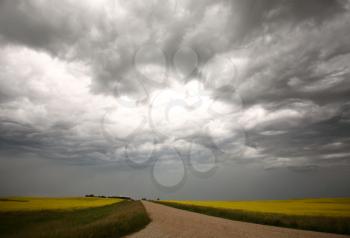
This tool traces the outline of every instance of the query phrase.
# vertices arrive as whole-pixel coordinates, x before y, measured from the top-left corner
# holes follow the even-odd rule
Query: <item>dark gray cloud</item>
[[[221,188],[229,182],[230,174],[238,167],[251,172],[242,175],[242,184],[237,184],[237,188],[256,180],[254,173],[271,175],[260,175],[270,184],[269,191],[275,186],[272,178],[285,178],[291,181],[299,176],[318,178],[324,173],[336,174],[340,167],[349,167],[349,148],[350,42],[350,2],[345,0],[279,1],[268,0],[200,1],[177,0],[144,2],[136,1],[125,3],[117,1],[16,1],[2,0],[0,4],[0,160],[3,165],[13,169],[13,174],[7,172],[5,176],[9,178],[24,169],[11,160],[17,155],[30,164],[32,173],[42,162],[56,172],[63,167],[68,170],[67,176],[73,178],[72,170],[80,171],[76,176],[85,178],[87,171],[105,178],[94,180],[92,187],[103,181],[109,184],[113,171],[138,177],[151,176],[147,186],[156,194],[154,185],[162,180],[165,184],[180,183],[184,189],[173,190],[185,197],[196,197],[190,189],[200,184],[195,177],[211,179],[213,184],[223,184]],[[118,185],[121,190],[136,195],[146,192],[135,183],[131,189]],[[3,194],[17,193],[9,184],[2,183]],[[240,187],[241,191],[256,197],[266,197],[266,193],[252,193]],[[343,187],[339,187],[328,195],[347,194]],[[300,193],[295,189],[295,196],[309,195],[306,184]],[[227,194],[219,189],[224,198],[234,198],[233,193]],[[203,196],[215,198],[202,189]],[[323,191],[315,189],[314,194],[327,194]],[[184,185],[180,176],[185,176],[188,181]],[[65,194],[72,190],[60,189],[60,193]],[[22,192],[27,194],[29,190],[19,189],[18,193]],[[38,192],[46,190],[43,183]]]

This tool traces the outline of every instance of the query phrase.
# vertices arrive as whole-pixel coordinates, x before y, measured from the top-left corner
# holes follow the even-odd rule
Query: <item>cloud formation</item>
[[[324,167],[349,166],[350,86],[350,30],[350,2],[346,0],[278,1],[235,0],[207,1],[174,0],[145,2],[136,0],[125,3],[113,0],[70,1],[2,0],[0,6],[0,155],[10,152],[37,154],[48,159],[62,160],[77,164],[124,163],[128,161],[134,166],[156,163],[154,173],[159,173],[157,183],[171,184],[179,178],[168,175],[175,167],[181,170],[188,165],[204,174],[215,167],[212,163],[256,164],[266,169],[287,168],[295,172],[313,171]],[[186,158],[183,166],[178,164],[177,156]],[[163,180],[165,170],[169,177]]]

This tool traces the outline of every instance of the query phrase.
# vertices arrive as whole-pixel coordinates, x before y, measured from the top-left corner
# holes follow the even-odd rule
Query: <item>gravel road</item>
[[[350,236],[345,236],[332,234],[298,230],[292,229],[269,226],[229,220],[205,215],[191,212],[149,202],[143,202],[145,207],[152,220],[152,221],[147,227],[140,231],[129,236],[131,238],[170,238],[174,237],[178,238],[182,237],[186,238],[207,237],[218,237],[222,238],[226,237],[233,238],[343,238],[349,238]]]

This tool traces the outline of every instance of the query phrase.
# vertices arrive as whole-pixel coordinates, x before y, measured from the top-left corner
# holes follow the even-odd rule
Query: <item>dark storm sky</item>
[[[0,0],[0,195],[74,195],[97,193],[168,198],[199,199],[246,199],[333,196],[350,196],[350,40],[350,0],[293,0],[289,1],[257,0],[209,1],[174,0],[131,1],[103,0],[76,1]]]

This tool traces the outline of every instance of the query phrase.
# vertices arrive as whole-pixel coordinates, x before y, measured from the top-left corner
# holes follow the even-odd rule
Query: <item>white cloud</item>
[[[254,128],[268,126],[270,125],[280,127],[287,129],[313,123],[318,122],[329,119],[338,113],[339,108],[335,107],[331,105],[320,106],[310,101],[301,101],[297,102],[292,102],[285,105],[281,108],[273,110],[270,110],[261,105],[255,105],[243,111],[239,121],[245,128],[250,130]]]
[[[260,133],[261,135],[268,136],[281,135],[287,133],[287,131],[279,130],[272,131],[270,130],[268,131],[264,131]]]
[[[15,1],[3,1],[0,12],[0,118],[5,121],[18,122],[38,130],[47,137],[55,138],[60,142],[69,137],[74,147],[97,151],[90,155],[106,160],[103,149],[119,140],[116,146],[132,145],[134,155],[151,151],[155,137],[160,150],[165,151],[173,144],[181,147],[180,137],[187,147],[191,140],[198,139],[198,146],[216,147],[220,152],[235,153],[241,152],[248,157],[261,158],[265,162],[288,166],[287,155],[278,155],[289,146],[284,144],[282,149],[266,150],[275,139],[287,140],[294,130],[326,121],[339,115],[347,100],[346,93],[350,88],[347,78],[349,74],[349,30],[350,15],[341,11],[338,4],[332,9],[322,1],[319,12],[314,12],[306,6],[307,16],[299,15],[299,7],[293,3],[278,3],[264,6],[254,1],[235,2],[189,1],[130,1],[126,2],[104,0],[74,1],[68,0],[57,3],[33,0],[25,2]],[[244,129],[258,135],[264,137],[264,142],[245,134]],[[103,128],[112,141],[102,141],[101,120]],[[248,139],[256,140],[257,147],[244,146]],[[123,147],[119,147],[114,154],[123,158]],[[279,160],[272,162],[263,158],[263,154]],[[316,129],[309,134],[320,132]]]

